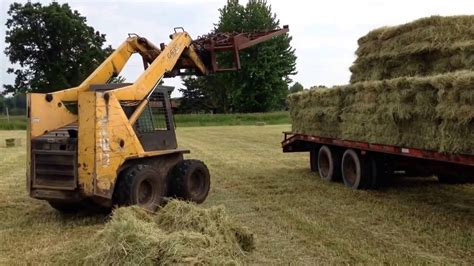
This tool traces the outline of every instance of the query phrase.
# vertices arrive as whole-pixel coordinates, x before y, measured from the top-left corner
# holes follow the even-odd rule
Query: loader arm
[[[78,102],[78,92],[90,91],[91,85],[102,84],[106,84],[110,79],[119,74],[133,53],[139,53],[142,57],[146,69],[142,75],[138,78],[134,84],[121,88],[109,93],[113,93],[120,101],[132,100],[141,101],[148,95],[163,77],[165,73],[173,70],[176,66],[177,61],[181,58],[188,63],[185,68],[194,68],[197,73],[204,75],[209,72],[191,45],[192,41],[187,32],[179,32],[171,35],[172,40],[162,51],[146,39],[138,36],[130,37],[123,43],[90,75],[82,82],[79,86],[47,94],[32,93],[28,95],[28,101],[36,103],[30,106],[28,114],[30,118],[29,129],[32,138],[42,135],[50,131],[61,127],[71,123],[77,121],[77,115],[68,111],[63,102]],[[57,119],[49,119],[53,114]],[[134,118],[141,112],[140,108]]]
[[[47,94],[31,93],[27,95],[28,107],[28,126],[27,130],[28,146],[27,182],[30,195],[35,198],[50,200],[75,201],[82,198],[91,198],[103,205],[110,204],[118,175],[130,161],[147,160],[162,156],[172,157],[174,161],[160,167],[166,170],[177,162],[187,150],[178,149],[168,90],[158,85],[162,78],[185,74],[205,75],[221,71],[216,61],[216,53],[229,50],[233,50],[236,59],[235,70],[239,69],[238,51],[276,36],[288,32],[288,27],[264,33],[239,34],[219,35],[193,41],[187,32],[175,30],[168,45],[161,44],[159,48],[144,38],[137,36],[130,36],[94,71],[79,86]],[[109,84],[110,80],[119,74],[134,52],[141,55],[144,67],[144,71],[133,84]],[[159,112],[153,113],[153,107]]]

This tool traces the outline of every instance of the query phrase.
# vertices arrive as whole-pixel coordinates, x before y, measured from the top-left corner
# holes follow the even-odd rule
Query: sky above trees
[[[292,78],[307,87],[315,85],[332,85],[348,83],[350,75],[348,68],[355,59],[354,52],[357,47],[357,39],[372,29],[383,26],[399,24],[430,15],[451,15],[474,14],[474,5],[471,0],[422,0],[418,1],[408,0],[391,1],[377,0],[359,0],[306,1],[268,0],[281,23],[290,25],[290,33],[293,37],[292,46],[296,49],[298,74]],[[124,41],[128,33],[136,33],[145,37],[157,44],[168,41],[168,35],[172,32],[174,27],[182,26],[194,37],[209,32],[218,20],[218,9],[225,4],[226,0],[140,0],[136,1],[88,0],[68,0],[72,9],[76,9],[87,18],[88,24],[106,35],[107,43],[116,47]],[[13,82],[14,76],[6,74],[6,69],[10,67],[7,57],[3,54],[5,30],[6,12],[13,1],[1,0],[0,5],[0,51],[0,79],[1,84]],[[142,71],[141,58],[133,58],[123,73],[128,81],[134,81]],[[165,80],[165,84],[182,88],[179,78]],[[52,1],[40,1],[47,4]]]

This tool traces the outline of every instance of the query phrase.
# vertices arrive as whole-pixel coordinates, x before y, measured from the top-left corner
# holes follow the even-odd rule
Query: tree
[[[0,95],[0,115],[4,114],[5,113],[6,101],[5,97],[1,94]]]
[[[295,93],[301,91],[305,90],[304,89],[303,85],[298,82],[297,82],[291,86],[289,90],[290,93]]]
[[[290,44],[291,36],[284,35],[250,48],[241,51],[240,56],[242,68],[239,72],[221,73],[205,77],[199,77],[203,84],[202,89],[206,91],[206,95],[215,101],[219,111],[228,112],[263,112],[283,108],[284,100],[288,92],[288,85],[291,81],[290,76],[296,74],[296,57]],[[223,8],[219,9],[220,15],[219,21],[216,25],[214,32],[246,32],[267,31],[279,28],[279,22],[266,1],[262,0],[250,0],[244,7],[236,0],[229,0]],[[231,65],[232,59],[232,54],[224,54],[218,58],[220,65]]]
[[[24,4],[18,3],[11,4],[7,13],[8,17],[6,24],[7,29],[5,38],[6,46],[5,53],[15,68],[9,68],[6,72],[16,75],[14,85],[4,85],[4,94],[10,93],[35,92],[50,92],[79,85],[107,56],[112,50],[110,46],[104,49],[105,36],[86,24],[86,18],[82,16],[76,11],[72,11],[68,4],[59,4],[55,2],[44,6],[40,3],[28,2]]]
[[[110,81],[107,83],[124,83],[126,82],[126,78],[122,76],[118,75],[119,76],[112,77]]]
[[[182,94],[182,98],[179,107],[179,111],[185,113],[191,113],[206,112],[212,109],[209,96],[205,94],[205,90],[202,89],[202,81],[194,77],[188,77],[183,79],[183,83],[186,87],[186,89],[179,88],[179,90]]]
[[[8,111],[10,115],[25,115],[26,113],[26,98],[25,94],[18,94],[14,96],[8,96],[6,97],[2,95],[0,95],[0,115],[2,114],[6,114],[6,110],[8,107]]]

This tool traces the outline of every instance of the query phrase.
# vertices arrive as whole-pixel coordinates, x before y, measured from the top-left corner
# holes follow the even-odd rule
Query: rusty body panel
[[[193,43],[198,51],[198,53],[204,53],[206,57],[210,58],[210,68],[211,72],[218,72],[235,71],[241,68],[239,51],[250,47],[286,33],[290,30],[287,24],[283,28],[265,32],[249,33],[221,33],[209,34],[201,37],[194,41]],[[219,67],[217,59],[217,53],[232,51],[234,60],[233,66],[225,68]]]

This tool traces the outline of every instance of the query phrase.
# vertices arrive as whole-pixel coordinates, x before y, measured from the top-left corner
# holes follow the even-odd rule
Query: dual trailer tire
[[[313,171],[318,172],[321,179],[325,181],[329,181],[333,182],[341,180],[341,170],[340,172],[341,158],[339,152],[333,149],[331,149],[327,146],[322,146],[318,151],[316,157],[315,155],[312,161]]]
[[[344,153],[342,157],[342,161],[341,168],[344,184],[348,187],[354,189],[366,189],[375,188],[377,184],[376,185],[377,170],[375,161],[373,158],[365,156],[360,156],[355,150],[351,149],[347,149]]]
[[[346,149],[342,155],[339,149],[331,148],[329,146],[323,145],[317,151],[317,157],[316,154],[316,150],[312,151],[310,155],[311,169],[316,172],[316,170],[323,181],[337,181],[341,179],[341,176],[345,186],[354,189],[367,189],[376,187],[377,182],[376,178],[377,174],[377,169],[375,160],[371,157],[361,156],[353,149]]]

